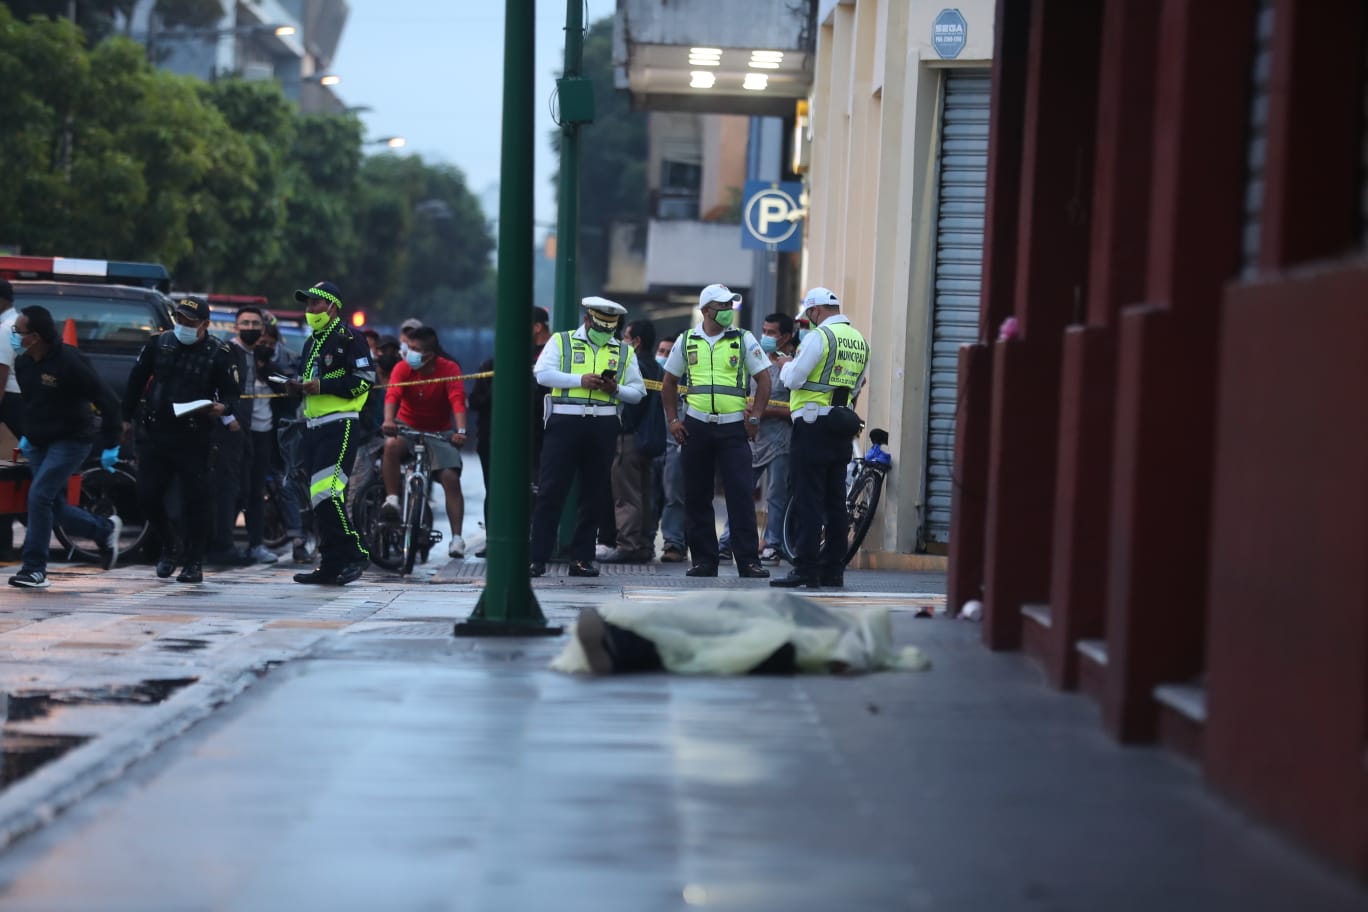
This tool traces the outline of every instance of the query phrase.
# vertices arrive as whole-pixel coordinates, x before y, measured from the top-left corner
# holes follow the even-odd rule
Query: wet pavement
[[[1087,699],[1050,692],[1024,657],[990,653],[979,646],[977,625],[944,615],[943,575],[851,570],[848,590],[819,596],[850,608],[889,607],[898,644],[919,645],[934,663],[931,671],[852,677],[694,679],[660,675],[585,680],[546,669],[564,639],[453,639],[452,624],[469,616],[483,587],[483,563],[439,559],[408,580],[373,571],[343,590],[293,585],[288,564],[215,572],[195,588],[152,579],[150,567],[55,567],[53,590],[7,596],[0,611],[0,689],[14,697],[2,744],[45,737],[73,743],[0,790],[0,908],[7,910],[803,910],[1368,910],[1368,892],[1210,794],[1196,769],[1160,749],[1119,747],[1106,738]],[[685,579],[683,565],[620,567],[594,581],[549,575],[532,587],[550,622],[569,625],[582,605],[680,598],[694,589],[765,588],[763,581]]]

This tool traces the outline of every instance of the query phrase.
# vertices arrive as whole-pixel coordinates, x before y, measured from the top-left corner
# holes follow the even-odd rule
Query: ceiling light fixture
[[[713,87],[717,78],[714,73],[703,71],[692,71],[691,76],[690,87],[706,89]]]
[[[768,75],[761,73],[748,73],[745,77],[743,83],[743,89],[755,91],[764,91],[767,87]]]

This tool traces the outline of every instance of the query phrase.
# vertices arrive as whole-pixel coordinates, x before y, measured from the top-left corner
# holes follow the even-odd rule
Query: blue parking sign
[[[932,45],[941,58],[953,59],[959,56],[967,43],[967,22],[958,9],[945,9],[938,14],[933,23]]]
[[[802,187],[801,183],[749,180],[745,183],[742,216],[742,249],[788,252],[801,250],[802,240],[801,222],[804,215],[800,202]]]

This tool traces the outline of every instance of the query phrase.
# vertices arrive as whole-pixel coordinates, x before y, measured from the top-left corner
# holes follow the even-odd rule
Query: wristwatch
[[[760,423],[760,419],[755,416],[751,416],[747,418],[747,423],[752,426],[756,426]]]

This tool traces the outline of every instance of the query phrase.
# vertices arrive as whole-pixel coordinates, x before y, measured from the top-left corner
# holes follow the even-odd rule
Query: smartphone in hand
[[[606,369],[601,373],[601,377],[606,380],[614,380],[616,376],[616,369]]]

